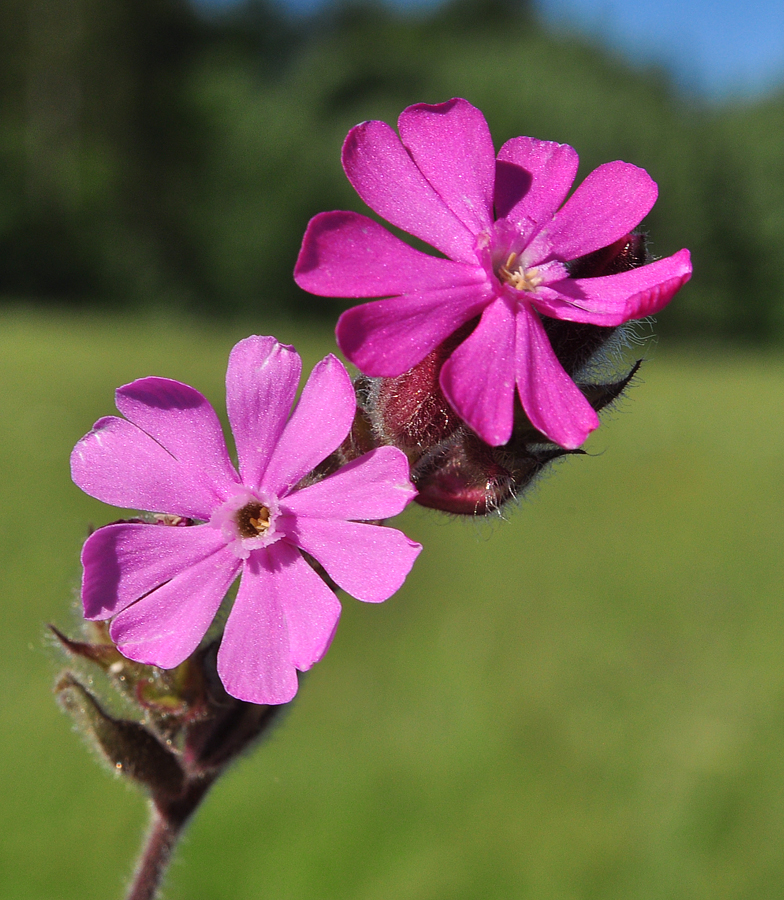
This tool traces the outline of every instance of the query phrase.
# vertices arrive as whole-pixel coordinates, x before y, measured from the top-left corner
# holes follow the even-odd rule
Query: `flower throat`
[[[242,538],[254,538],[267,532],[270,526],[270,512],[268,508],[257,502],[252,502],[239,509],[236,515],[237,528]]]

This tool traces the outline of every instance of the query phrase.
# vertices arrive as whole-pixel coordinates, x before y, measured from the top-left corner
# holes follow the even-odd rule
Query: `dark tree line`
[[[661,318],[662,327],[688,334],[772,340],[784,333],[784,93],[753,103],[711,109],[677,96],[661,71],[637,71],[586,42],[545,31],[526,4],[500,0],[457,0],[425,16],[404,16],[367,3],[337,7],[309,20],[295,21],[256,0],[221,16],[201,17],[186,0],[6,0],[0,8],[0,294],[8,298],[124,306],[167,305],[225,316],[250,316],[261,312],[336,313],[330,302],[305,295],[292,284],[291,271],[307,219],[324,208],[362,208],[339,168],[339,149],[348,127],[365,118],[391,121],[409,103],[464,96],[484,110],[498,144],[520,133],[572,143],[582,156],[581,176],[603,161],[620,158],[646,167],[660,184],[660,200],[647,222],[658,256],[689,245],[695,260],[695,280]]]

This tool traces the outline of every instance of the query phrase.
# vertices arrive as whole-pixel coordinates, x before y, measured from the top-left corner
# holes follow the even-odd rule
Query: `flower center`
[[[280,530],[280,511],[277,499],[274,495],[263,491],[252,491],[245,487],[238,487],[237,493],[214,510],[209,525],[221,531],[227,543],[239,558],[247,559],[252,551],[267,547],[284,537],[284,532]]]
[[[241,538],[254,538],[266,533],[270,527],[270,509],[258,502],[250,502],[237,511],[236,516],[237,529]]]
[[[508,284],[518,291],[534,292],[538,286],[542,283],[543,279],[536,267],[526,269],[520,261],[518,253],[512,252],[508,257],[505,264],[498,267],[497,272],[499,279]]]

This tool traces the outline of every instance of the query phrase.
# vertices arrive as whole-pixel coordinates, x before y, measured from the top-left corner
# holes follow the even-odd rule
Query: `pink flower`
[[[120,651],[130,659],[166,668],[177,666],[198,647],[233,581],[241,573],[239,589],[218,651],[218,672],[229,694],[259,704],[287,703],[297,691],[296,669],[307,670],[325,654],[336,628],[341,604],[302,555],[303,550],[320,563],[335,583],[361,601],[382,602],[401,586],[421,548],[397,530],[366,523],[400,513],[414,495],[404,454],[392,446],[374,450],[318,482],[298,489],[297,484],[340,445],[352,426],[356,399],[346,368],[331,354],[315,367],[289,419],[302,368],[296,351],[268,337],[253,336],[237,343],[231,354],[226,378],[228,415],[236,441],[239,475],[231,463],[216,413],[201,393],[184,384],[164,378],[144,378],[116,390],[116,405],[125,418],[103,417],[75,447],[71,460],[73,481],[87,493],[114,506],[150,510],[202,523],[184,527],[125,522],[98,529],[84,544],[82,597],[86,619],[113,619],[109,630]]]
[[[417,251],[368,218],[350,211],[317,215],[308,225],[294,278],[303,289],[324,296],[387,298],[353,308],[342,315],[337,326],[338,343],[348,358],[369,376],[395,377],[406,372],[463,325],[481,316],[477,327],[451,354],[441,370],[440,384],[450,404],[487,444],[505,445],[512,433],[515,386],[532,425],[565,448],[577,448],[598,424],[598,416],[554,355],[540,316],[611,327],[660,311],[692,274],[688,250],[617,275],[571,279],[567,263],[611,244],[628,234],[653,207],[657,186],[643,169],[621,162],[610,162],[593,171],[564,203],[577,172],[578,156],[570,146],[520,136],[505,143],[497,157],[483,114],[463,99],[432,106],[421,104],[407,108],[398,119],[400,137],[383,121],[364,122],[350,131],[343,147],[343,166],[350,181],[367,205],[395,226],[431,244],[448,259]]]

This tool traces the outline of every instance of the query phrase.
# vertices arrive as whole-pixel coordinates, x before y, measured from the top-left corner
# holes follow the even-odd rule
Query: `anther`
[[[239,532],[243,538],[250,538],[257,537],[261,534],[265,533],[270,527],[270,513],[268,508],[259,503],[250,503],[238,510],[236,519]]]

